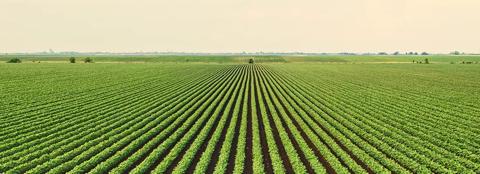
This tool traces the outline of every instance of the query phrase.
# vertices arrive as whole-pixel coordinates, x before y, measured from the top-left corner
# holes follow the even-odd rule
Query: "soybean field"
[[[158,63],[129,64],[112,63],[72,64],[40,63],[2,64],[0,66],[0,173],[480,173],[480,65],[446,64],[338,64],[296,63]]]

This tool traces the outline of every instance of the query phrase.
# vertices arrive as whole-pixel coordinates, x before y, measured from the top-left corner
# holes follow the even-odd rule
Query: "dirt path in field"
[[[110,170],[115,167],[119,164],[125,160],[125,158],[121,158],[123,159],[119,160],[112,165],[110,166],[104,166],[105,171],[106,170]],[[130,156],[137,152],[138,150],[143,148],[147,143],[144,143],[139,146],[135,147],[128,156]],[[159,132],[154,135],[153,135],[146,140],[145,142],[149,142],[160,134],[161,134],[162,131],[159,131]],[[207,95],[205,94],[197,93],[199,94],[194,94],[192,97],[194,98],[201,95]],[[131,145],[128,142],[125,146],[121,147],[119,151],[123,151],[127,145]],[[179,99],[174,96],[173,96],[168,100],[177,100]],[[162,140],[158,141],[159,142],[155,144],[154,147],[159,146],[157,145],[165,139],[164,137]],[[137,165],[131,165],[129,169],[130,170]],[[170,111],[176,107],[172,107],[166,112]],[[92,169],[91,168],[89,169],[85,169],[86,173],[87,172]],[[154,148],[148,150],[150,151],[146,154],[149,154],[153,149]],[[175,119],[170,122],[175,122],[178,118]],[[181,109],[182,108],[177,108],[176,112],[177,111]],[[109,156],[109,157],[104,160],[106,160],[109,158],[111,158],[111,156]],[[139,161],[143,161],[144,155],[141,160]],[[176,129],[179,127],[177,126],[175,129]],[[166,120],[164,118],[164,120],[162,122]]]
[[[235,156],[238,145],[238,142],[240,131],[242,117],[244,116],[243,113],[244,101],[247,90],[247,80],[249,80],[249,78],[245,77],[246,79],[243,90],[240,102],[239,111],[234,131],[234,136],[232,141],[232,145],[229,151],[229,157],[227,165],[226,173],[233,173],[235,166],[235,162],[236,156]],[[211,167],[209,164],[209,170],[208,168],[207,173],[211,173]],[[213,168],[215,167],[214,165]]]
[[[316,107],[319,109],[324,113],[343,126],[351,131],[363,141],[368,143],[369,144],[373,147],[377,148],[377,150],[383,154],[388,158],[393,161],[397,164],[404,169],[410,171],[408,172],[414,173],[414,171],[408,166],[401,162],[391,154],[389,153],[385,150],[380,149],[365,137],[360,135],[357,132],[353,131],[349,128],[345,124],[340,122],[337,117],[332,116],[329,112],[324,109]],[[317,100],[313,102],[318,102],[319,104],[324,106],[328,108],[328,109],[332,109],[331,106],[326,105],[324,102],[318,100],[318,99],[314,99]],[[357,141],[350,141],[355,145],[360,147]],[[321,125],[321,123],[318,123],[315,119],[315,122],[319,125]],[[384,167],[386,168],[390,170],[392,170],[391,169],[385,166]],[[396,173],[392,171],[390,171],[393,173]],[[306,82],[305,82],[305,83],[309,84]],[[324,129],[323,126],[322,129]],[[361,161],[360,159],[359,162]]]
[[[131,165],[130,165],[124,173],[126,174],[128,173],[145,160],[151,153],[155,148],[148,149],[148,152],[143,155],[136,161]],[[191,115],[202,106],[200,105],[198,105],[191,111],[187,114]],[[172,129],[174,131],[178,129],[179,129],[182,124],[179,124]],[[155,144],[154,148],[155,147],[159,146],[163,141],[163,140]],[[142,144],[135,152],[139,149],[141,149],[143,148],[145,144]],[[201,95],[200,98],[208,94],[208,92],[204,94],[198,94]],[[201,103],[206,102],[207,99],[203,99],[205,100],[200,101]],[[183,122],[187,119],[185,118],[179,121]],[[173,120],[172,123],[178,120],[178,118],[177,118]],[[222,81],[221,84],[226,83],[226,81]],[[165,139],[168,138],[167,136]],[[124,161],[119,162],[120,163]]]
[[[175,145],[174,143],[173,145],[169,147],[161,154],[159,158],[155,159],[156,160],[153,165],[149,166],[149,167],[148,171],[152,171],[157,166],[161,163],[162,159],[164,159],[172,149]],[[194,124],[190,124],[192,125],[187,125],[188,126],[186,130],[183,132],[181,136],[177,137],[178,138],[177,141],[181,138],[192,128]],[[196,117],[198,117],[197,118],[204,114],[207,109],[207,107],[203,109],[202,110]],[[200,105],[190,112],[190,114],[191,116],[194,112],[198,110],[201,105]],[[229,82],[225,81],[222,84],[228,83],[227,86],[231,85],[234,82],[232,81]],[[205,122],[199,123],[203,126],[205,125],[208,119],[207,119],[203,121]],[[218,92],[215,96],[212,97],[217,98],[221,93],[222,92]],[[208,105],[211,105],[214,100],[210,100],[212,101],[208,102]],[[174,128],[175,131],[179,129],[180,125],[182,126],[186,126],[180,124],[175,130]],[[219,103],[218,102],[215,106],[215,108],[218,107]],[[148,155],[141,161],[139,162],[141,163]],[[172,169],[173,171],[173,168],[176,166],[173,166]],[[175,158],[179,160],[181,159]],[[129,171],[126,172],[129,173]],[[171,164],[170,167],[172,166]]]
[[[207,148],[207,143],[211,138],[215,129],[217,128],[219,122],[221,117],[222,117],[226,107],[227,107],[228,100],[232,98],[232,96],[235,91],[233,91],[233,84],[238,84],[238,81],[234,82],[233,80],[229,85],[225,86],[225,88],[232,88],[232,92],[229,92],[228,96],[222,96],[221,98],[216,104],[213,108],[208,115],[213,115],[215,111],[219,106],[220,105],[222,100],[226,97],[228,98],[226,102],[222,106],[219,113],[216,116],[214,120],[213,125],[208,131],[208,135],[206,137],[207,139],[203,141],[200,148],[198,149],[201,151]],[[192,145],[196,138],[200,133],[203,128],[206,127],[206,123],[207,123],[209,119],[205,119],[201,124],[201,129],[200,129],[192,135],[188,141],[186,147],[183,148],[180,154],[176,156],[174,161],[170,164],[166,171],[166,173],[172,173],[175,168],[182,159],[187,152],[192,146]],[[187,173],[188,173],[192,172],[193,174],[194,167],[199,160],[201,156],[201,154],[196,153],[193,159],[190,159],[193,164],[190,164],[189,168],[187,169]],[[209,107],[205,107],[205,111],[207,108]],[[200,114],[198,115],[202,115],[204,114]],[[235,79],[236,77],[232,78]],[[215,99],[217,98],[216,96]]]
[[[262,153],[265,170],[266,173],[273,173],[273,168],[270,155],[269,152],[269,148],[266,137],[265,128],[263,123],[263,119],[260,107],[258,96],[259,96],[257,87],[256,80],[259,77],[254,76],[254,97],[256,104],[256,111],[259,131],[261,144]],[[255,71],[254,69],[251,71]]]
[[[230,107],[230,109],[227,115],[227,119],[225,124],[221,132],[221,134],[218,141],[215,145],[215,146],[214,150],[210,159],[210,162],[207,167],[206,173],[213,173],[219,157],[221,148],[225,141],[225,139],[229,125],[233,117],[234,110],[236,105],[237,105],[237,100],[241,91],[241,86],[245,84],[240,84],[244,81],[245,75],[242,67],[241,77],[236,86],[238,86],[238,91],[235,91],[235,97],[233,98],[233,102]],[[200,159],[201,154],[202,155],[206,148],[201,148],[197,153],[195,157],[196,158],[198,154],[198,160],[193,160],[193,162],[187,171],[187,173],[193,172],[194,166],[196,166],[196,162],[197,164]],[[206,138],[209,139],[204,142],[204,146],[206,147],[210,138]],[[238,117],[236,121],[237,123],[238,121]],[[215,131],[211,131],[212,133]]]
[[[298,154],[300,158],[300,159],[305,166],[307,171],[307,173],[313,174],[315,172],[310,164],[307,159],[305,155],[301,149],[298,143],[294,137],[290,129],[281,115],[280,109],[279,109],[274,101],[269,89],[267,88],[266,88],[268,96],[273,105],[275,110],[279,115],[280,120],[282,125],[285,129],[289,138]],[[277,93],[273,92],[276,97],[283,107],[284,111],[288,114],[290,114],[289,112],[284,105],[278,98]],[[298,125],[294,121],[294,125],[298,128],[297,129],[301,131],[302,135],[302,136],[305,140],[307,137],[306,135]],[[269,87],[273,88],[272,84],[265,78],[263,78],[263,82],[266,86],[268,82]],[[312,147],[310,147],[310,143],[312,145],[314,144],[310,141],[306,141],[310,148],[312,149]],[[264,73],[263,75],[261,76],[266,77]],[[290,117],[290,119],[294,120]]]
[[[279,154],[282,160],[282,163],[284,167],[286,173],[294,173],[290,160],[283,144],[280,137],[279,138],[279,133],[274,121],[272,117],[273,117],[270,108],[267,103],[264,92],[262,88],[259,89],[259,90],[261,94],[265,109],[266,109],[267,114],[266,116],[268,120],[270,127],[271,127],[276,146],[279,152]],[[255,68],[255,72],[257,79],[256,83],[260,86],[261,85],[259,81],[261,77],[259,73],[259,69]]]
[[[291,112],[287,109],[286,105],[280,99],[279,102],[289,118],[297,129],[299,130],[301,135],[306,142],[308,146],[312,149],[314,153],[320,161],[328,173],[335,173],[335,172],[331,165],[324,157],[321,153],[315,146],[315,145],[304,131],[300,126],[293,116]],[[332,153],[334,152],[332,148],[328,146],[326,142],[323,139],[319,138],[319,139],[323,144],[327,145],[327,147]],[[339,159],[343,166],[347,166],[339,156],[335,156]],[[309,124],[305,124],[310,128],[308,129],[315,130]],[[320,137],[320,135],[314,131],[311,131],[318,137]],[[279,97],[277,93],[273,92],[276,98],[279,99]],[[274,79],[275,82],[278,83],[277,79]],[[300,117],[305,122],[304,118]],[[321,130],[325,132],[324,128]],[[351,169],[348,170],[353,173]],[[274,77],[270,75],[272,78]],[[282,89],[284,88],[280,86]],[[273,84],[270,85],[273,86]]]
[[[362,161],[347,148],[344,144],[339,141],[337,137],[336,137],[322,125],[314,119],[312,119],[316,124],[318,126],[322,129],[323,132],[327,133],[328,136],[331,137],[340,148],[348,154],[350,158],[351,158],[366,171],[369,173],[374,173],[372,169],[366,164]],[[335,153],[334,153],[337,158],[346,166],[345,162]],[[298,129],[302,132],[302,136],[308,137],[303,131],[302,129]],[[280,102],[281,106],[285,108],[286,108],[284,103]],[[315,130],[310,126],[312,125],[307,124],[307,125],[311,130]],[[292,116],[290,112],[290,111],[287,111],[287,113],[291,118]],[[333,149],[331,147],[327,146],[329,150],[333,152]],[[297,122],[295,120],[294,123],[297,127],[299,126]],[[313,132],[319,137],[321,136],[320,135],[314,131]],[[293,100],[291,101],[293,101],[298,105],[297,101]],[[276,83],[280,83],[275,78]],[[279,86],[284,90],[285,91],[284,87]],[[321,139],[324,144],[327,143]],[[303,122],[307,121],[302,118]],[[309,139],[310,143],[306,142],[309,144],[312,143]],[[304,138],[307,139],[309,138]]]
[[[252,109],[252,95],[251,97],[252,91],[251,83],[253,78],[251,72],[251,68],[250,66],[248,67],[249,71],[249,76],[248,91],[247,112],[247,124],[246,141],[246,145],[245,149],[246,153],[246,157],[244,166],[245,168],[245,173],[249,173],[249,174],[253,173],[253,139],[252,118],[253,114]]]
[[[372,169],[365,163],[359,159],[356,155],[353,154],[351,150],[350,150],[342,143],[329,131],[320,123],[316,120],[312,119],[316,124],[318,126],[322,129],[323,132],[327,133],[328,136],[332,138],[339,147],[348,154],[350,158],[351,158],[366,171],[371,174],[374,173]],[[335,153],[334,153],[335,155],[340,161],[344,166],[346,166],[345,162]],[[292,118],[291,112],[287,111],[287,114]],[[310,126],[312,125],[307,124],[307,125],[311,130],[315,130]],[[334,152],[331,147],[327,146],[332,153]],[[320,136],[317,132],[313,131],[317,136],[317,137],[321,137]],[[299,105],[299,103],[295,100],[291,100],[295,102],[295,104]],[[286,108],[284,103],[281,103],[282,107]],[[298,129],[302,132],[302,135],[305,134],[302,129]],[[323,139],[319,139],[323,142],[322,143],[326,144],[326,143]],[[294,121],[294,123],[298,128],[296,121]],[[276,83],[280,83],[275,78]],[[287,90],[280,86],[284,91]],[[307,141],[308,144],[312,143],[309,139],[310,143],[308,142]],[[307,121],[305,120],[302,118],[303,121]],[[290,97],[291,98],[290,94],[288,94]]]

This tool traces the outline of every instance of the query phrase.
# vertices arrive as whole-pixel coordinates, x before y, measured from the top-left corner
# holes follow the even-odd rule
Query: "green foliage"
[[[84,63],[93,63],[93,59],[89,57],[87,57],[84,59]]]
[[[449,54],[455,55],[459,55],[462,54],[458,51],[454,51]]]
[[[70,57],[69,60],[70,63],[76,63],[76,58],[74,57]]]
[[[411,55],[394,55],[396,54],[379,56],[377,55],[294,55],[272,56],[254,56],[254,63],[296,63],[301,62],[336,63],[391,63],[410,62],[414,53],[413,51]],[[217,55],[205,56],[199,56],[193,55],[189,56],[171,55],[160,55],[156,56],[150,55],[129,56],[99,55],[89,56],[88,57],[96,62],[127,63],[216,63],[235,64],[249,62],[249,59],[253,56],[238,56],[234,55],[230,56],[221,56]],[[480,56],[476,55],[423,55],[423,58],[428,58],[431,63],[444,63],[466,61],[476,62],[480,60]],[[65,62],[65,56],[50,56],[28,55],[22,56],[0,55],[0,60],[7,61],[13,58],[18,58],[24,61],[61,62]]]
[[[160,63],[156,64],[93,64],[89,66],[70,66],[66,64],[28,63],[13,66],[0,63],[0,90],[0,173],[169,173],[246,173],[252,170],[257,173],[456,173],[477,173],[480,169],[479,156],[478,123],[480,82],[474,81],[480,72],[477,64],[467,65],[443,63],[433,63],[429,66],[395,63],[386,64],[294,63],[266,63],[246,64],[244,59],[238,64]],[[407,62],[413,61],[411,57],[396,56]],[[431,56],[426,56],[424,62],[433,61]],[[378,57],[369,57],[375,61]]]
[[[13,58],[9,60],[5,63],[21,63],[22,61],[20,59],[16,58]]]

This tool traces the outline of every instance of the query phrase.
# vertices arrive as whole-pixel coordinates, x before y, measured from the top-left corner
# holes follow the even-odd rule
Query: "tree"
[[[76,63],[76,59],[74,57],[70,57],[69,59],[70,63]]]
[[[401,54],[397,51],[393,53],[393,55],[397,55]]]
[[[253,64],[254,63],[254,59],[252,58],[250,58],[249,61],[250,64]]]
[[[460,55],[460,52],[458,51],[454,51],[449,54],[456,55]]]
[[[429,64],[429,62],[428,58],[426,59],[425,60],[425,64]]]
[[[9,63],[21,63],[21,60],[17,58],[13,58],[8,61],[6,62]]]
[[[421,55],[428,55],[430,54],[426,52],[422,52]]]
[[[378,55],[388,55],[388,53],[384,52],[379,52]]]
[[[92,59],[88,57],[84,59],[84,62],[87,63],[93,63],[93,59]]]

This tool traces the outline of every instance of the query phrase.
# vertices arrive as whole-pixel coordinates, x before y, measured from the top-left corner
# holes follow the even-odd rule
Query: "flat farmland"
[[[257,63],[253,64],[229,62],[221,63],[94,63],[90,64],[42,63],[0,64],[0,173],[364,173],[480,173],[480,64],[451,64],[447,61],[437,64],[410,64],[295,63]]]

